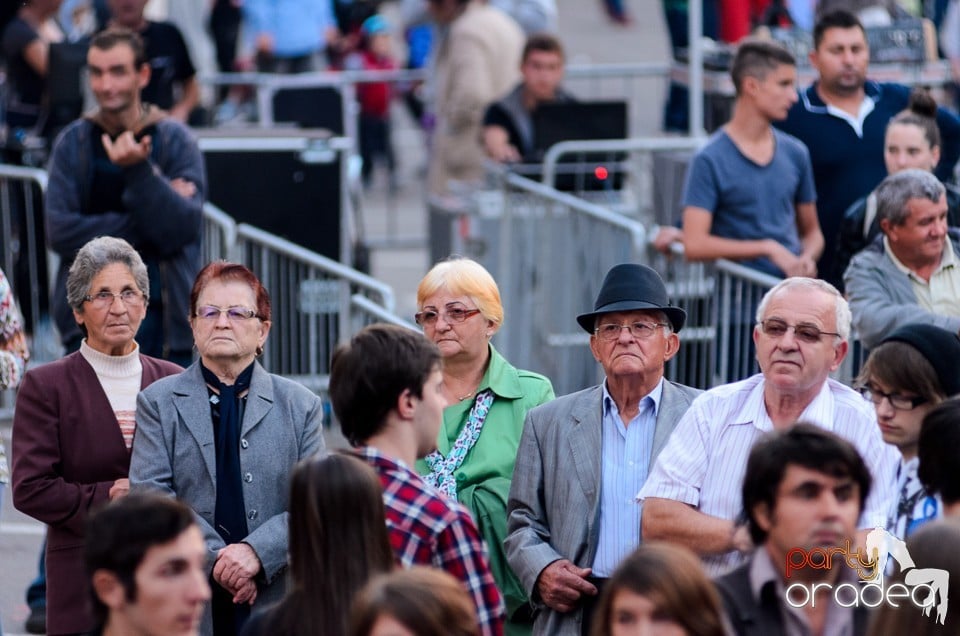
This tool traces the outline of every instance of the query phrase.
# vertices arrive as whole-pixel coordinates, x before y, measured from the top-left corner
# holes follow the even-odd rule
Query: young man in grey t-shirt
[[[795,59],[788,51],[773,43],[748,40],[739,46],[731,72],[737,95],[731,120],[714,134],[694,158],[687,175],[683,199],[683,241],[687,260],[732,259],[774,276],[816,276],[816,262],[825,245],[816,213],[815,194],[809,151],[799,140],[772,127],[772,122],[785,118],[789,109],[797,100]]]

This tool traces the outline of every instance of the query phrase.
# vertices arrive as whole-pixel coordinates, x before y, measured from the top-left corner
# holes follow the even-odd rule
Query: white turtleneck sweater
[[[142,375],[142,367],[139,354],[139,346],[135,344],[135,348],[131,353],[121,356],[113,356],[102,353],[89,346],[85,339],[81,344],[80,353],[94,370],[114,412],[127,449],[131,449],[135,428],[135,416],[137,396],[141,389]]]

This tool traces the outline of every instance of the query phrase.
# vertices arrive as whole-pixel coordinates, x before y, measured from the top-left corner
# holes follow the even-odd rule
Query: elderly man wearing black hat
[[[716,387],[702,394],[686,412],[637,497],[643,500],[642,539],[665,540],[683,544],[701,555],[709,575],[720,576],[743,562],[753,547],[742,510],[741,488],[748,455],[754,443],[769,431],[783,430],[802,420],[844,437],[857,448],[871,472],[874,482],[858,526],[863,531],[886,524],[888,511],[894,497],[894,479],[899,453],[882,441],[872,406],[852,389],[828,376],[839,367],[847,352],[851,317],[846,300],[829,282],[795,276],[780,282],[765,294],[758,308],[753,336],[760,373],[741,381]]]
[[[677,423],[699,391],[664,380],[664,364],[678,352],[685,311],[669,304],[664,283],[655,271],[643,265],[623,264],[613,267],[605,277],[593,310],[576,318],[581,327],[590,334],[590,348],[607,376],[603,384],[556,399],[528,412],[519,446],[508,504],[508,535],[504,543],[508,562],[539,610],[533,633],[566,636],[579,636],[589,632],[591,609],[601,586],[620,561],[639,544],[640,507],[633,498]]]
[[[943,506],[938,496],[927,492],[918,478],[918,443],[924,418],[946,399],[960,393],[960,370],[957,366],[960,355],[960,339],[957,334],[930,324],[907,324],[895,330],[872,351],[857,379],[860,392],[873,403],[881,434],[885,442],[898,447],[902,456],[897,473],[897,500],[890,512],[886,528],[894,535],[905,540],[919,525],[943,515]]]

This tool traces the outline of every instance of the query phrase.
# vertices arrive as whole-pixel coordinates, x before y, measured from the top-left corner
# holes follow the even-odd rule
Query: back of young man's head
[[[949,506],[960,503],[960,472],[956,467],[957,458],[960,457],[960,397],[955,397],[939,404],[924,417],[918,441],[918,455],[919,459],[918,476],[921,482],[929,492],[939,494],[944,504]]]
[[[122,588],[126,602],[136,603],[138,599],[137,572],[151,548],[172,544],[191,529],[202,538],[190,508],[180,501],[155,493],[132,493],[107,505],[90,517],[86,525],[84,549],[84,556],[88,580],[93,581],[91,592],[94,612],[99,626],[107,623],[111,609],[101,596],[104,586],[98,586],[97,579],[105,573]],[[200,596],[209,598],[208,588]],[[206,558],[204,546],[202,560]]]
[[[838,9],[822,14],[816,21],[813,32],[813,41],[814,49],[818,49],[827,30],[835,28],[844,29],[858,28],[865,34],[863,25],[855,14],[843,9]]]
[[[745,78],[752,77],[762,81],[770,72],[776,70],[780,65],[796,66],[796,61],[794,57],[786,48],[774,42],[747,38],[739,45],[731,67],[731,76],[737,95],[741,94]]]
[[[766,539],[767,533],[757,521],[755,511],[760,505],[771,511],[776,511],[778,490],[790,465],[798,466],[839,479],[851,479],[859,488],[859,507],[861,511],[870,489],[872,480],[869,470],[855,447],[847,441],[832,433],[812,424],[799,423],[785,430],[772,433],[755,444],[749,456],[742,486],[743,507],[753,543],[760,546]]]
[[[424,386],[432,372],[441,367],[440,349],[421,334],[399,326],[377,324],[366,327],[334,352],[331,364],[329,392],[334,412],[348,441],[355,446],[363,445],[367,440],[382,430],[386,423],[390,411],[396,408],[400,397],[407,390],[415,397],[422,397]]]

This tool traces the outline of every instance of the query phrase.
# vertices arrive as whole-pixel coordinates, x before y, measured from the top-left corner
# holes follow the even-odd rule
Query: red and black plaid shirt
[[[476,604],[481,631],[484,636],[502,636],[505,616],[505,606],[490,570],[486,550],[475,524],[466,508],[457,502],[448,500],[437,491],[423,482],[419,476],[402,462],[387,457],[372,447],[363,447],[357,450],[358,454],[371,464],[379,475],[384,492],[386,520],[392,546],[396,555],[403,566],[426,565],[444,570],[462,582]]]

